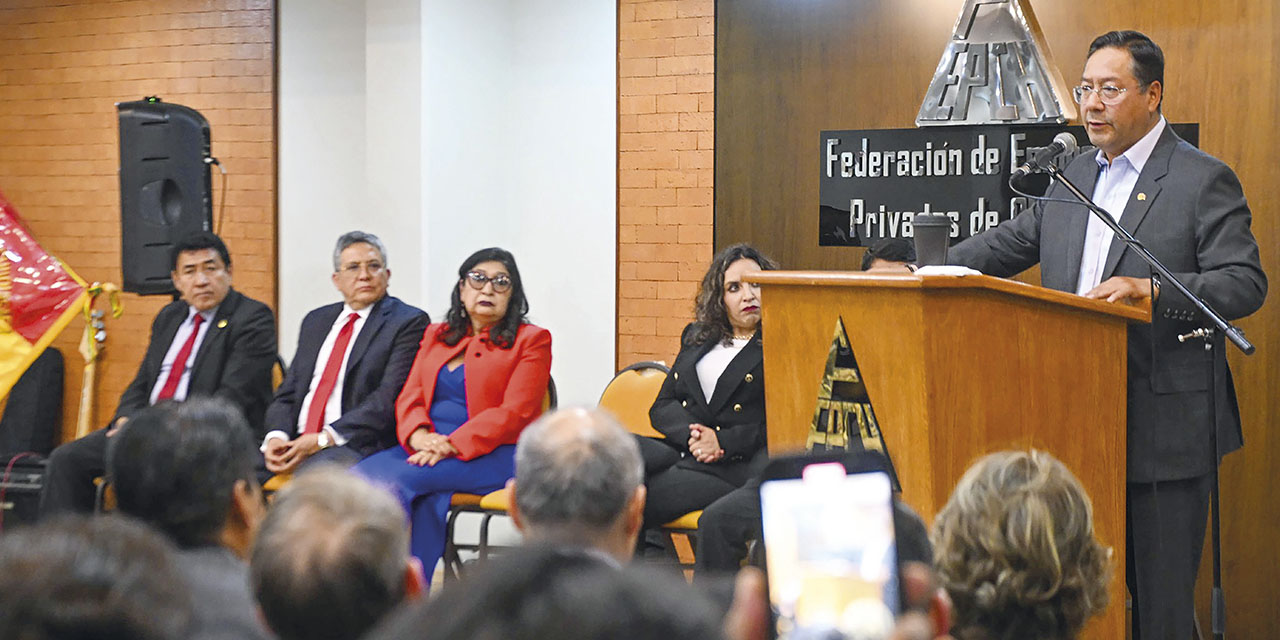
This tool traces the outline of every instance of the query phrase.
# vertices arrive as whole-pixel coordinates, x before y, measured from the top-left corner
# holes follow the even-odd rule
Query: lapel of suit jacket
[[[164,359],[173,342],[182,323],[186,321],[191,308],[183,301],[178,301],[165,307],[161,312],[165,317],[164,322],[157,327],[157,334],[153,336],[153,340],[158,348],[154,354],[154,359],[146,363],[151,373],[148,390],[154,387],[159,378]]]
[[[1139,176],[1129,197],[1119,224],[1131,234],[1135,234],[1139,226],[1155,201],[1161,189],[1158,182],[1167,174],[1173,150],[1180,139],[1174,133],[1170,124],[1166,123],[1165,128]],[[1127,247],[1119,236],[1113,236],[1101,276],[1102,281],[1112,276],[1120,259]]]
[[[1089,218],[1094,214],[1084,207],[1073,206],[1064,210],[1070,217],[1067,223],[1066,242],[1064,246],[1066,252],[1068,285],[1071,292],[1075,292],[1079,277],[1083,251]],[[1092,195],[1095,189],[1100,168],[1096,162],[1096,150],[1083,155],[1088,159],[1079,161],[1080,170],[1076,171],[1068,170],[1069,178],[1083,193]]]
[[[718,379],[711,400],[708,405],[713,415],[721,410],[737,387],[744,382],[745,374],[758,365],[763,360],[762,347],[754,336],[731,361]]]
[[[345,370],[348,376],[366,352],[371,341],[385,323],[391,307],[390,296],[384,296],[370,311],[358,336],[352,346]]]
[[[232,288],[219,306],[201,342],[193,363],[187,391],[188,396],[211,390],[216,386],[206,379],[216,373],[203,366],[207,354],[224,349],[227,335],[231,329],[231,317],[237,309],[242,296]]]
[[[694,398],[696,403],[704,408],[710,405],[703,391],[697,371],[697,363],[718,343],[714,340],[710,340],[697,346],[693,355],[687,362],[687,370],[683,372],[684,380],[678,380],[684,384],[689,394]]]
[[[309,335],[305,333],[299,337],[300,342],[304,340],[308,343],[305,351],[300,348],[295,362],[291,363],[291,369],[297,382],[301,394],[298,404],[300,409],[301,399],[310,389],[311,380],[314,375],[320,351],[329,332],[344,307],[343,303],[335,303],[323,309],[316,317],[315,323]]]

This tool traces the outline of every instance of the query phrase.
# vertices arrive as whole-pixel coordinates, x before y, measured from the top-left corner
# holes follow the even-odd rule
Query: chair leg
[[[483,515],[480,527],[478,551],[479,558],[483,561],[488,560],[489,550],[489,528],[490,522],[494,514],[487,512]]]
[[[97,484],[95,489],[94,510],[94,514],[99,514],[104,513],[105,494],[110,482],[104,475]]]
[[[461,512],[457,510],[450,510],[446,526],[446,544],[443,557],[443,577],[446,584],[456,581],[461,577],[461,559],[454,538],[456,520]]]

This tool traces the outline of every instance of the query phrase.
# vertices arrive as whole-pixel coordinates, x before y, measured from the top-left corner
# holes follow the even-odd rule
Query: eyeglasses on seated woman
[[[373,455],[356,465],[356,471],[393,491],[411,517],[411,552],[421,560],[429,577],[444,550],[446,521],[451,495],[456,492],[485,493],[501,489],[514,474],[514,449],[520,432],[539,415],[550,378],[551,336],[547,330],[527,322],[529,306],[514,256],[502,248],[488,248],[473,253],[461,264],[445,322],[432,324],[425,330],[413,366],[396,403],[396,429],[400,445]]]

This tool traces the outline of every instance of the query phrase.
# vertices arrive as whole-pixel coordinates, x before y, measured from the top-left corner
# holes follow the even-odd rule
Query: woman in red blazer
[[[421,560],[429,578],[444,550],[446,518],[451,497],[454,492],[485,493],[499,489],[514,475],[514,450],[520,431],[539,415],[550,378],[551,333],[526,321],[528,305],[513,255],[501,248],[478,250],[463,262],[446,321],[426,327],[415,361],[396,404],[397,432],[400,446],[374,454],[357,465],[354,470],[393,491],[410,515],[412,553]]]

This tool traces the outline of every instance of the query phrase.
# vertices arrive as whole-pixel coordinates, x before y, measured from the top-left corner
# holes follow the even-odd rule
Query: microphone
[[[1053,142],[1047,146],[1030,148],[1027,153],[1028,160],[1013,172],[1011,180],[1020,179],[1034,173],[1038,173],[1042,171],[1055,160],[1063,156],[1073,154],[1078,151],[1078,145],[1074,136],[1068,132],[1063,132],[1055,136]]]

